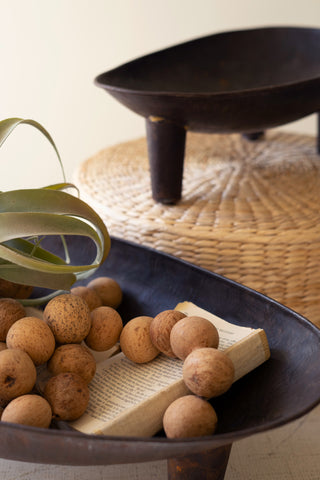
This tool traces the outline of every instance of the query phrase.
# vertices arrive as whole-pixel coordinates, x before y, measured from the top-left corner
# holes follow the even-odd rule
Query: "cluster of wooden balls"
[[[151,361],[161,353],[172,358],[177,358],[183,361],[183,379],[191,394],[181,397],[173,402],[166,411],[163,418],[163,427],[168,438],[192,437],[213,434],[217,425],[217,416],[215,410],[208,401],[209,399],[223,394],[230,388],[234,380],[234,365],[230,358],[223,352],[218,350],[219,340],[219,334],[216,327],[207,319],[197,316],[188,316],[177,310],[164,310],[154,317],[146,316],[141,316],[131,319],[124,327],[120,336],[120,346],[123,353],[132,361],[136,363],[143,363]]]
[[[183,379],[191,394],[177,399],[166,410],[163,419],[163,427],[168,438],[192,437],[212,434],[216,430],[217,422],[217,416],[215,410],[208,401],[209,399],[223,394],[230,388],[234,380],[234,365],[230,358],[223,352],[218,350],[219,340],[219,333],[213,323],[203,317],[195,316],[187,316],[178,311],[168,310],[157,315],[151,325],[151,340],[162,352],[171,357],[176,357],[183,361]]]
[[[60,420],[72,421],[80,417],[86,410],[89,400],[89,392],[88,385],[95,375],[96,363],[92,350],[103,351],[109,350],[118,342],[123,325],[121,317],[116,310],[122,299],[122,292],[120,286],[114,279],[107,277],[97,277],[89,282],[87,286],[74,287],[70,293],[59,295],[50,300],[43,310],[43,318],[27,315],[26,310],[17,299],[6,297],[0,299],[0,399],[3,410],[1,420],[41,427],[49,427],[53,417]],[[42,365],[46,367],[49,375],[44,382],[38,380]]]
[[[127,358],[136,363],[150,362],[161,353],[172,358],[183,360],[183,379],[190,393],[174,401],[164,413],[163,426],[168,438],[192,437],[213,434],[217,424],[216,412],[208,400],[224,393],[230,388],[234,379],[234,365],[228,356],[218,349],[219,335],[215,326],[207,319],[197,316],[187,316],[178,310],[164,310],[154,317],[140,316],[133,318],[124,326],[120,315],[116,310],[122,300],[122,292],[118,282],[108,277],[99,277],[92,280],[85,286],[78,286],[71,289],[70,293],[59,295],[50,300],[44,309],[43,318],[27,316],[26,311],[19,301],[13,298],[0,298],[0,401],[3,408],[1,420],[48,428],[53,417],[65,421],[77,420],[85,411],[89,401],[89,384],[95,374],[96,362],[91,350],[99,352],[107,351],[119,342],[121,350]],[[50,374],[43,383],[39,382],[39,367],[45,365]]]

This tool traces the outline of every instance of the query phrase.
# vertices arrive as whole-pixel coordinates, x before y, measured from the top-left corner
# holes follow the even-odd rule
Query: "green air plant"
[[[29,119],[11,118],[0,121],[0,147],[17,126],[21,124],[28,124],[38,129],[49,140],[57,155],[65,182],[40,188],[12,190],[0,193],[0,278],[10,282],[45,288],[53,291],[41,298],[22,300],[25,305],[44,303],[62,291],[70,290],[75,281],[88,277],[96,270],[107,257],[110,247],[110,238],[106,227],[99,216],[88,204],[66,191],[71,188],[77,189],[74,185],[66,182],[62,162],[58,151],[51,136],[39,123]],[[96,257],[90,264],[72,265],[69,256],[67,244],[68,235],[76,235],[86,237],[92,240],[96,247]],[[64,247],[64,259],[52,253],[42,246],[43,240],[48,236],[60,236]]]

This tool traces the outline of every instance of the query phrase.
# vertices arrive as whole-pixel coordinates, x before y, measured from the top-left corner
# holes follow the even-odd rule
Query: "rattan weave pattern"
[[[267,132],[265,138],[256,142],[250,142],[239,135],[217,135],[188,133],[185,160],[182,201],[176,205],[169,206],[156,203],[151,197],[150,177],[146,143],[145,137],[106,148],[82,163],[75,173],[74,179],[80,190],[82,198],[94,207],[102,217],[112,235],[156,248],[223,275],[262,292],[299,312],[320,326],[320,158],[316,153],[314,137],[287,133],[275,130]]]

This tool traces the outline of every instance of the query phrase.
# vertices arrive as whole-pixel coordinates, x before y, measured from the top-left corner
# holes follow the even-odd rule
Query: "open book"
[[[89,385],[90,393],[90,401],[85,414],[77,420],[71,423],[72,427],[84,433],[125,436],[152,436],[162,428],[162,418],[167,407],[177,398],[190,393],[182,379],[182,370],[183,362],[178,359],[169,358],[162,354],[147,364],[136,364],[125,357],[123,353],[119,353],[98,363],[95,376]],[[235,366],[235,381],[263,363],[269,358],[270,352],[266,335],[264,330],[237,326],[227,322],[189,302],[184,302],[177,305],[176,309],[189,316],[194,315],[201,316],[213,322],[218,330],[220,339],[218,348],[229,355]]]

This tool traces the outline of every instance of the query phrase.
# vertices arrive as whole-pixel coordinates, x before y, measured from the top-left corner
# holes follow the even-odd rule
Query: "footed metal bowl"
[[[132,111],[146,118],[153,198],[163,203],[175,203],[181,196],[183,166],[186,131],[221,133],[240,132],[255,140],[264,130],[294,121],[320,110],[320,29],[300,27],[268,27],[254,29],[220,33],[196,39],[144,56],[97,76],[94,82]]]

